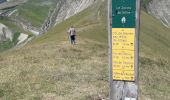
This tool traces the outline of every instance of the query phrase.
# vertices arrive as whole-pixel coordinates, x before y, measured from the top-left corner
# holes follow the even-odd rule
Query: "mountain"
[[[0,11],[2,14],[0,16],[1,16],[0,23],[4,24],[7,26],[9,26],[13,34],[13,36],[15,35],[22,38],[21,41],[22,39],[22,42],[18,40],[18,42],[13,43],[13,45],[7,47],[3,45],[10,45],[9,43],[13,42],[12,41],[6,40],[7,42],[4,43],[0,46],[2,47],[0,50],[1,51],[8,49],[18,44],[22,44],[23,42],[27,42],[31,40],[36,36],[48,31],[50,28],[68,18],[78,13],[86,8],[94,2],[93,0],[80,0],[76,1],[72,0],[73,1],[63,0],[47,0],[49,1],[43,0],[27,0],[23,1],[19,0],[14,0],[1,4],[5,8],[5,6],[8,8],[4,9],[0,10]],[[29,38],[23,38],[21,37],[24,35],[28,37]],[[12,6],[15,4],[20,6],[15,7]],[[19,33],[21,35],[16,35]]]
[[[21,47],[16,47],[7,51],[0,53],[0,99],[5,100],[82,100],[93,100],[99,97],[109,98],[108,71],[108,52],[107,21],[106,14],[107,10],[106,1],[102,0],[70,0],[72,1],[64,0],[55,2],[51,0],[52,3],[44,3],[47,4],[51,4],[42,8],[42,4],[48,0],[29,0],[24,4],[16,8],[19,10],[10,16],[13,18],[19,17],[21,22],[30,23],[31,27],[35,27],[38,31],[42,29],[48,29],[43,31],[45,33],[38,36],[32,36],[30,31],[25,30],[17,24],[11,22],[10,18],[6,17],[0,20],[1,22],[12,30],[17,30],[21,33],[22,32],[28,34],[34,38],[25,45]],[[150,0],[142,0],[141,23],[140,37],[139,76],[139,85],[140,91],[139,100],[169,100],[170,88],[170,56],[169,52],[170,44],[169,46],[170,29],[166,26],[162,24],[161,20],[149,12],[149,8]],[[67,29],[72,25],[76,27],[77,32],[77,45],[70,45],[68,40]],[[79,10],[80,4],[84,4],[83,10]],[[61,19],[59,23],[57,23],[57,19]],[[59,7],[56,4],[61,3]],[[75,14],[69,14],[68,12],[71,12]],[[41,28],[45,26],[49,28]],[[41,8],[46,10],[41,11]],[[62,17],[56,17],[58,16],[64,16]]]
[[[108,89],[107,56],[107,36],[106,9],[106,2],[102,1],[96,0],[91,6],[79,13],[69,18],[52,28],[46,33],[40,36],[33,40],[22,48],[15,48],[6,52],[0,54],[0,90],[0,96],[2,100],[16,100],[20,99],[45,100],[53,99],[66,100],[90,100],[96,98],[100,95],[104,97],[108,97]],[[74,46],[69,44],[67,30],[71,25],[75,26],[77,30],[77,44]]]
[[[148,13],[154,16],[158,19],[161,20],[161,21],[165,26],[170,28],[170,10],[169,12],[170,6],[170,1],[168,0],[152,0],[149,4],[147,8],[148,8]]]

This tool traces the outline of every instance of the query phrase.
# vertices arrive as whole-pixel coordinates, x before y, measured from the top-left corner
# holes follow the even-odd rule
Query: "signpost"
[[[109,35],[109,50],[110,78],[110,100],[138,100],[138,52],[139,22],[140,1],[141,0],[108,0],[108,19],[109,25],[108,23]]]

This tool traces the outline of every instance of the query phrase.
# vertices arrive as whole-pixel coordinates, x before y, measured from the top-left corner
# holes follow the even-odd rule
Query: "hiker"
[[[71,26],[68,31],[69,35],[69,37],[71,44],[76,44],[76,40],[75,35],[76,37],[76,31],[74,27],[72,26]]]

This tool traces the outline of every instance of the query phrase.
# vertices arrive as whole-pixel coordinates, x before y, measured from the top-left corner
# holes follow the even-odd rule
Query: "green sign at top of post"
[[[112,28],[135,28],[136,24],[135,22],[137,21],[135,21],[136,17],[136,0],[112,0]]]

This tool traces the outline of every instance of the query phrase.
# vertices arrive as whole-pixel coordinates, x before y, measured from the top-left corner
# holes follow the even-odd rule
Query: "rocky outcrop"
[[[148,8],[148,13],[154,16],[158,19],[161,20],[162,23],[166,26],[170,28],[170,0],[153,0],[149,3]]]
[[[20,34],[18,38],[18,42],[17,45],[21,44],[22,43],[27,40],[28,36],[27,34],[21,33]]]
[[[54,10],[50,10],[49,15],[44,24],[42,27],[42,29],[44,32],[48,31],[49,28],[59,23],[80,12],[88,7],[95,1],[97,0],[61,0],[59,1],[58,1]]]
[[[28,0],[14,0],[16,1],[11,1],[3,3],[0,4],[0,10],[5,9],[9,9],[17,6],[21,4],[26,2]]]
[[[12,37],[13,37],[12,33],[8,28],[8,27],[0,23],[0,42],[6,41],[7,40],[11,40],[12,42]]]
[[[6,2],[8,0],[0,0],[0,4]]]
[[[41,30],[33,26],[32,25],[31,23],[26,20],[22,19],[24,18],[20,18],[14,17],[16,18],[10,18],[11,22],[15,23],[17,25],[26,31],[28,31],[35,35],[36,36],[40,34],[41,32]]]

